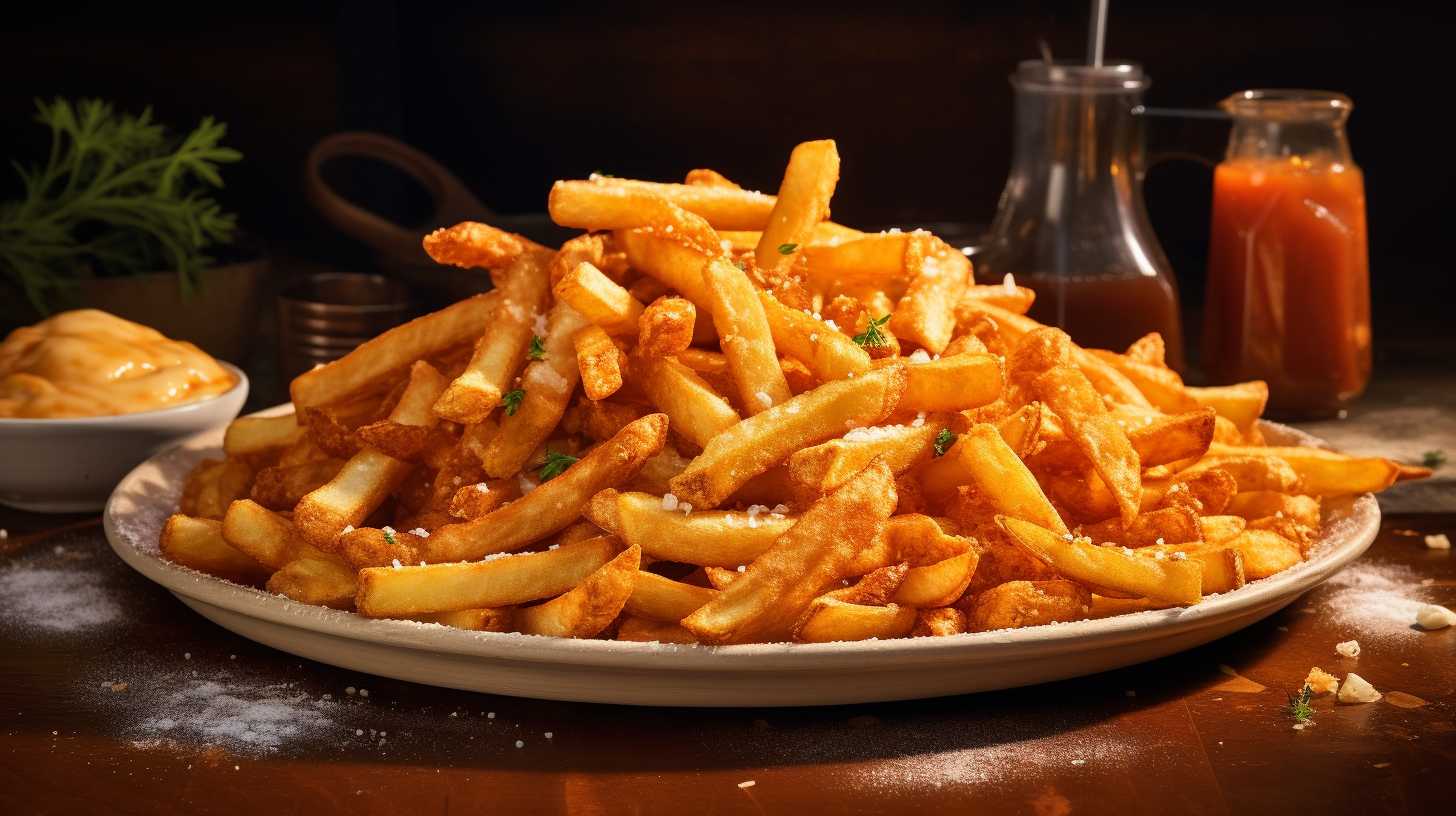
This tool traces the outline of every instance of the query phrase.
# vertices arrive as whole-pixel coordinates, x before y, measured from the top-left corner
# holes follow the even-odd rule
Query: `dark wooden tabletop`
[[[1450,813],[1456,759],[1456,629],[1425,633],[1411,627],[1413,605],[1422,600],[1456,607],[1456,559],[1424,546],[1425,533],[1456,535],[1456,514],[1390,516],[1369,554],[1280,613],[1223,640],[1176,656],[1104,674],[1025,689],[922,701],[811,709],[653,709],[534,701],[439,689],[345,671],[271,650],[216,627],[122,564],[108,549],[96,519],[0,513],[0,692],[0,813],[402,813],[493,812],[604,813],[958,812],[1052,814]],[[1296,731],[1285,701],[1313,665],[1342,676],[1354,670],[1386,694],[1378,704],[1337,706],[1330,695],[1315,699],[1314,726]],[[1336,656],[1335,643],[1355,639],[1363,646],[1358,660]]]

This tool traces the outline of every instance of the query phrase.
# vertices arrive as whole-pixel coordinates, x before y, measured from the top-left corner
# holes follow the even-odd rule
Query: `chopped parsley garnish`
[[[1289,695],[1288,712],[1297,724],[1307,723],[1312,719],[1314,711],[1310,703],[1312,696],[1312,689],[1306,683],[1297,695]]]
[[[890,315],[886,314],[877,319],[871,318],[864,332],[854,335],[852,340],[862,347],[881,347],[890,345],[888,339],[881,329],[890,319]]]
[[[392,529],[386,528],[382,531],[386,542],[393,547],[396,543],[394,532]]]
[[[794,253],[798,248],[798,243],[784,243],[779,245],[777,249],[779,254],[787,256]]]
[[[530,346],[528,352],[528,358],[532,360],[542,360],[545,356],[545,350],[543,342],[539,335],[533,335],[531,339]]]
[[[1444,450],[1437,449],[1424,452],[1422,459],[1422,465],[1428,468],[1435,469],[1442,467],[1447,461],[1447,456]]]
[[[570,455],[548,450],[539,466],[539,475],[541,482],[547,481],[563,472],[579,459]]]
[[[526,393],[521,389],[515,389],[503,395],[501,400],[506,416],[513,416],[518,410]]]
[[[941,430],[934,439],[934,454],[936,457],[943,456],[954,443],[958,437],[950,429],[946,428]]]

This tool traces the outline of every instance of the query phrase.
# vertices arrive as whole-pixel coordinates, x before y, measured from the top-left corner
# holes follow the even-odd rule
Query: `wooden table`
[[[35,516],[0,510],[0,652],[0,813],[438,813],[455,812],[686,813],[953,812],[1049,814],[1450,813],[1456,758],[1456,629],[1418,633],[1399,622],[1402,599],[1418,598],[1456,607],[1456,558],[1424,547],[1421,534],[1456,534],[1456,514],[1390,516],[1369,555],[1265,622],[1191,652],[1123,670],[1033,688],[935,700],[815,709],[699,710],[633,708],[533,701],[445,690],[377,678],[299,659],[243,639],[209,623],[112,556],[94,519]],[[1315,664],[1341,676],[1353,669],[1388,694],[1377,704],[1338,707],[1329,696],[1315,699],[1315,726],[1295,731],[1285,700]],[[1334,645],[1353,638],[1363,643],[1358,661],[1335,656]]]

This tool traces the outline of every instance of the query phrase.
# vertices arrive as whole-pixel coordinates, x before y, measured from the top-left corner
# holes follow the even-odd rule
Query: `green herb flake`
[[[1306,683],[1299,693],[1289,695],[1287,708],[1288,714],[1292,717],[1296,724],[1302,724],[1310,722],[1313,717],[1313,709],[1310,704],[1313,694],[1312,689]]]
[[[578,458],[570,455],[548,450],[543,460],[538,466],[540,479],[543,483],[560,474],[576,462]]]
[[[504,411],[507,416],[513,416],[518,411],[526,393],[521,389],[515,389],[503,395],[501,401]]]
[[[382,531],[385,541],[391,546],[396,545],[396,540],[394,532],[392,529],[386,527]]]
[[[890,319],[890,315],[886,314],[877,319],[870,319],[865,331],[853,336],[853,341],[862,347],[883,347],[889,345],[888,338],[881,329]]]
[[[797,251],[798,247],[798,243],[782,243],[777,248],[779,254],[787,256]]]
[[[531,339],[530,346],[528,352],[528,358],[531,360],[543,360],[546,352],[541,336],[533,335]]]
[[[941,430],[934,439],[934,455],[937,457],[943,456],[955,442],[958,436],[947,428]]]
[[[1423,466],[1434,470],[1439,468],[1446,464],[1447,460],[1447,456],[1444,450],[1438,449],[1425,451],[1421,461]]]

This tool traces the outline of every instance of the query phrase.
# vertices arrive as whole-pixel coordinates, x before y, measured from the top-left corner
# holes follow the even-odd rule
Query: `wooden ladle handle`
[[[347,156],[373,159],[394,167],[414,179],[428,191],[434,205],[429,227],[465,220],[490,218],[491,212],[448,170],[426,154],[389,136],[365,132],[342,132],[325,137],[312,147],[308,155],[305,171],[306,194],[315,208],[336,227],[371,247],[388,259],[409,263],[428,261],[421,247],[422,232],[404,227],[361,207],[340,195],[323,180],[321,166],[331,159]]]

